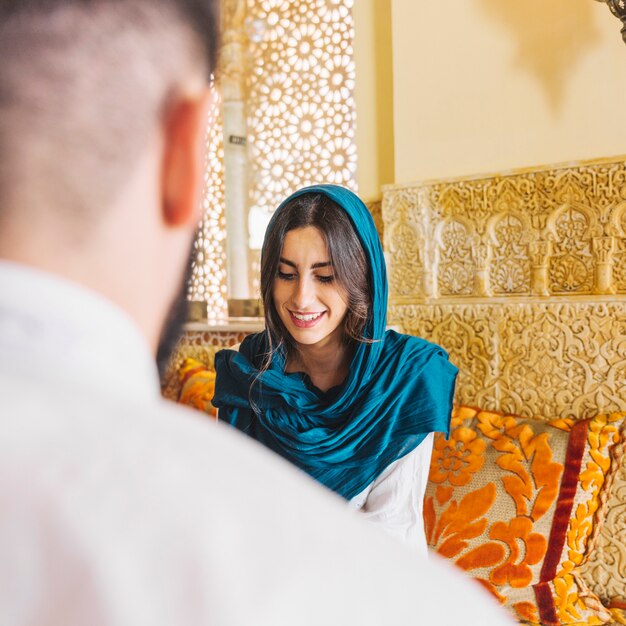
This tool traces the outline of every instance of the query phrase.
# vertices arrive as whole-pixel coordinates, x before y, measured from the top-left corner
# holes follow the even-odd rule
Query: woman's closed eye
[[[279,270],[278,272],[278,276],[281,280],[290,281],[295,279],[296,278],[296,274],[295,273],[291,273],[285,272]]]
[[[335,275],[317,275],[316,277],[318,281],[324,284],[332,283],[335,279]]]
[[[279,270],[278,271],[277,275],[279,279],[286,281],[292,281],[297,278],[297,274],[292,272],[286,272]],[[330,275],[315,275],[315,279],[319,282],[323,284],[327,284],[332,283],[335,279],[334,273]]]

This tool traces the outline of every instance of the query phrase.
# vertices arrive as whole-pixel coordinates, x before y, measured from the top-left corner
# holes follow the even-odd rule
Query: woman
[[[267,229],[261,257],[261,290],[265,311],[266,331],[246,337],[238,351],[225,350],[216,354],[216,392],[212,403],[219,408],[219,419],[233,425],[285,457],[393,533],[426,551],[421,512],[434,431],[448,432],[456,370],[440,347],[416,337],[386,331],[387,285],[384,256],[372,217],[358,197],[347,189],[332,185],[317,185],[296,192],[278,207]]]

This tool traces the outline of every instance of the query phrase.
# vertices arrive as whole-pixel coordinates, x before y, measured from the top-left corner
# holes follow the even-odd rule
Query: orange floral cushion
[[[192,358],[185,358],[178,371],[178,375],[181,383],[180,391],[178,397],[178,402],[195,408],[205,412],[213,417],[217,417],[217,410],[211,403],[215,390],[215,372],[202,363]]]
[[[547,624],[602,624],[610,619],[610,614],[582,582],[577,569],[586,559],[598,531],[608,484],[617,465],[624,414],[605,415],[582,421],[562,419],[547,422],[459,406],[453,414],[451,434],[448,440],[438,434],[435,439],[424,513],[427,539],[432,548],[477,579],[522,621]]]

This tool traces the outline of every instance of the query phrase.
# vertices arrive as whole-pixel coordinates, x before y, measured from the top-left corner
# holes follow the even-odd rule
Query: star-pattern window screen
[[[303,186],[321,182],[337,183],[356,190],[355,108],[354,96],[355,70],[353,48],[354,28],[352,12],[353,0],[248,0],[245,28],[249,43],[246,98],[248,137],[250,265],[253,277],[258,270],[258,255],[267,223],[278,204],[293,191]],[[224,319],[226,314],[226,281],[224,201],[223,148],[219,111],[215,111],[215,124],[207,139],[209,145],[204,203],[205,216],[198,237],[190,298],[208,301],[209,321]],[[253,280],[255,294],[258,280]]]

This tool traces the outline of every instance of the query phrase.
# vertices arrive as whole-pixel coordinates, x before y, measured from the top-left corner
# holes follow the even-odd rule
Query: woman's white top
[[[423,501],[428,478],[433,442],[433,433],[430,433],[413,451],[389,465],[376,480],[349,501],[351,507],[359,510],[367,520],[378,524],[391,534],[423,554],[428,554],[423,519]]]

